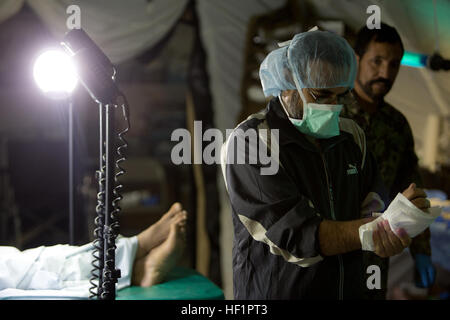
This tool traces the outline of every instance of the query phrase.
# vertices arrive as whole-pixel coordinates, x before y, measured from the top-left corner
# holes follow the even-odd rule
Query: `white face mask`
[[[307,102],[301,90],[299,90],[300,95],[303,102],[303,118],[299,119],[291,118],[284,106],[283,101],[281,101],[283,108],[292,124],[302,133],[318,138],[324,139],[339,135],[339,115],[343,107],[343,104],[322,104]]]

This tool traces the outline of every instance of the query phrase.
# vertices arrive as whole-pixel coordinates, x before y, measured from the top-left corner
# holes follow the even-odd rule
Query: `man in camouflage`
[[[418,169],[418,159],[414,150],[414,142],[410,126],[402,113],[384,101],[384,96],[389,92],[398,73],[404,50],[402,42],[396,30],[385,24],[381,24],[381,29],[370,30],[364,26],[358,33],[355,49],[358,65],[358,70],[356,78],[354,92],[357,103],[345,106],[340,117],[351,118],[365,131],[368,148],[374,155],[390,201],[413,181],[422,188],[422,181]],[[418,284],[423,287],[430,287],[434,281],[434,268],[431,263],[430,230],[426,229],[423,233],[413,239],[410,249],[411,254],[416,263],[416,277],[422,276]],[[368,291],[369,297],[376,299],[386,299],[389,258],[382,258],[371,252],[365,252],[365,260],[368,265],[378,264],[382,272],[382,289]]]

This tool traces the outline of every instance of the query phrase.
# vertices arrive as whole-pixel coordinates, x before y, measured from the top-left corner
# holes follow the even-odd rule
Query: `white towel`
[[[390,227],[394,233],[397,228],[403,228],[411,238],[415,237],[422,232],[442,213],[442,207],[431,207],[424,211],[419,209],[404,196],[400,193],[398,193],[395,199],[391,203],[385,212],[373,221],[359,227],[359,235],[362,246],[362,250],[370,251],[374,251],[374,247],[372,235],[373,231],[377,229],[377,223],[386,220],[389,222]]]

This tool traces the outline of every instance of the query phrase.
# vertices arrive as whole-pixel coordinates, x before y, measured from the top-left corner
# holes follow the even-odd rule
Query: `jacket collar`
[[[306,136],[306,135],[297,130],[293,124],[289,120],[282,107],[278,97],[272,99],[267,106],[267,114],[266,118],[270,129],[279,129],[279,142],[280,146],[286,145],[291,143],[295,143],[308,150],[316,152],[326,151],[338,143],[348,138],[347,134],[343,134],[342,131],[340,135],[326,139],[318,139],[321,147],[320,151]]]

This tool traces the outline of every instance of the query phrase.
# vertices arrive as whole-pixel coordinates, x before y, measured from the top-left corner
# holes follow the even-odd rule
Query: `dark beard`
[[[379,78],[369,81],[364,84],[361,81],[359,77],[358,77],[357,81],[361,88],[364,92],[365,93],[376,102],[382,101],[384,97],[390,90],[392,86],[392,84],[389,80],[385,79]],[[371,87],[371,85],[377,82],[381,82],[385,84],[387,89],[386,93],[382,94],[374,94]]]

